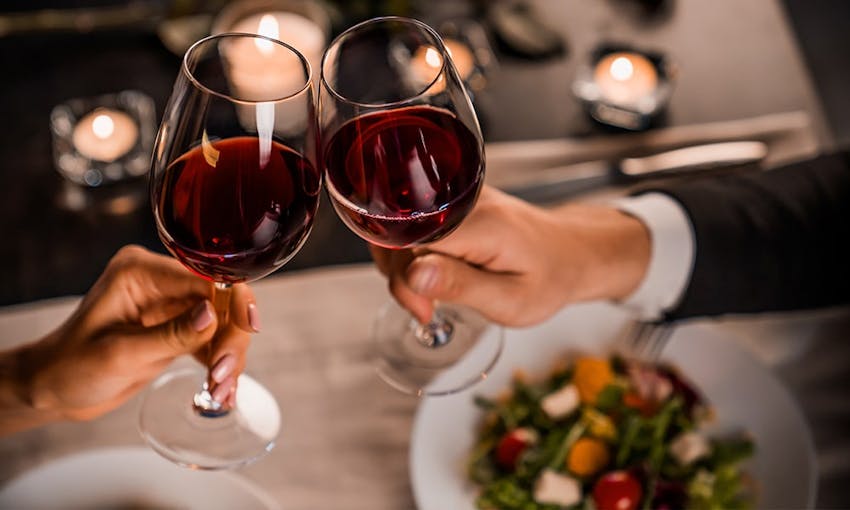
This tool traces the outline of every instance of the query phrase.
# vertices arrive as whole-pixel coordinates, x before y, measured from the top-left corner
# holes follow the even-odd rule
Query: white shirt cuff
[[[636,312],[641,320],[658,320],[679,302],[689,282],[695,259],[695,236],[691,222],[683,208],[673,198],[661,193],[647,193],[641,195],[616,200],[613,205],[622,211],[637,218],[647,226],[651,237],[651,253],[649,265],[643,280],[636,290],[620,304]]]

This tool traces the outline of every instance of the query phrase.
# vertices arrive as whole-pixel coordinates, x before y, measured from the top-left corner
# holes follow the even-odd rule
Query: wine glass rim
[[[322,57],[320,65],[320,80],[323,87],[338,99],[352,105],[368,108],[384,108],[402,106],[413,102],[423,97],[434,85],[446,71],[448,59],[443,58],[439,72],[435,74],[434,78],[421,89],[418,93],[402,99],[386,102],[360,102],[347,97],[335,90],[325,78],[324,68],[330,49],[337,45],[341,40],[349,36],[353,32],[367,25],[390,21],[396,21],[414,25],[422,29],[434,39],[441,55],[447,55],[448,51],[439,33],[427,24],[417,19],[403,16],[379,16],[358,23],[350,27],[334,38],[328,46]]]
[[[246,32],[226,32],[218,34],[214,34],[203,38],[193,43],[183,56],[181,70],[195,86],[206,93],[238,104],[253,105],[281,102],[303,94],[311,86],[313,74],[312,67],[304,55],[293,46],[283,41],[262,35]],[[200,81],[189,68],[188,60],[190,55],[199,47],[214,40],[234,37],[248,37],[256,39],[262,39],[287,49],[298,57],[307,72],[306,78],[302,87],[292,93],[279,97],[266,100],[251,100],[243,99],[211,89]]]

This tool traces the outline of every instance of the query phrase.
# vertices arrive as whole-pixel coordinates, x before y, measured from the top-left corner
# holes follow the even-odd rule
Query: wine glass
[[[473,107],[440,36],[421,21],[399,17],[380,17],[360,23],[335,38],[323,57],[319,98],[320,149],[327,190],[337,214],[352,231],[370,243],[394,250],[427,250],[427,244],[450,234],[473,208],[483,182],[485,166],[483,140]],[[501,352],[503,341],[502,329],[493,327],[473,310],[439,303],[429,324],[420,324],[394,302],[382,308],[373,328],[378,350],[378,374],[397,390],[416,395],[444,395],[463,390],[486,376]]]
[[[185,56],[155,142],[150,184],[151,201],[159,236],[169,252],[194,272],[213,283],[213,297],[220,328],[226,326],[232,284],[257,280],[282,266],[297,252],[309,234],[319,201],[321,175],[316,164],[316,118],[310,65],[296,49],[279,41],[258,35],[233,33],[213,36],[194,43]],[[144,438],[157,452],[176,463],[200,469],[220,469],[246,464],[270,451],[278,434],[281,415],[272,394],[244,373],[239,379],[234,408],[214,400],[208,371],[188,371],[167,373],[152,384],[141,406],[140,429]]]

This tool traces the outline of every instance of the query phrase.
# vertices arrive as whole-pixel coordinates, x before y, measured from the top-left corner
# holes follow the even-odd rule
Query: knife
[[[700,145],[676,149],[639,157],[630,157],[617,160],[598,160],[553,167],[526,172],[516,172],[509,177],[505,175],[496,185],[508,193],[533,202],[546,202],[565,198],[607,186],[623,184],[660,177],[666,177],[700,171],[758,162],[766,157],[768,150],[766,143],[755,141],[738,141]]]

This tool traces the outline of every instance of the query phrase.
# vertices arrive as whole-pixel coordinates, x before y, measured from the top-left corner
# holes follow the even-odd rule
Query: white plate
[[[67,509],[152,509],[199,509],[209,510],[218,509],[275,510],[279,508],[273,499],[259,488],[242,477],[232,473],[195,471],[180,467],[162,458],[147,448],[128,447],[93,450],[67,456],[35,468],[12,480],[0,490],[0,508],[21,510],[36,509],[62,510]]]
[[[761,508],[810,508],[814,506],[817,474],[813,445],[808,427],[795,401],[769,370],[736,344],[734,340],[703,324],[678,327],[662,357],[677,366],[704,393],[715,409],[719,427],[743,428],[754,437],[757,453],[745,467],[758,483],[759,491],[757,506]],[[602,352],[621,332],[628,318],[623,311],[609,305],[591,304],[572,307],[544,324],[530,329],[508,331],[502,358],[486,381],[461,394],[422,400],[415,418],[410,448],[410,469],[414,498],[420,510],[461,510],[474,509],[475,490],[465,477],[465,460],[474,442],[474,432],[481,415],[473,400],[474,394],[493,395],[508,387],[513,369],[521,368],[532,374],[544,372],[570,349],[588,352]]]

